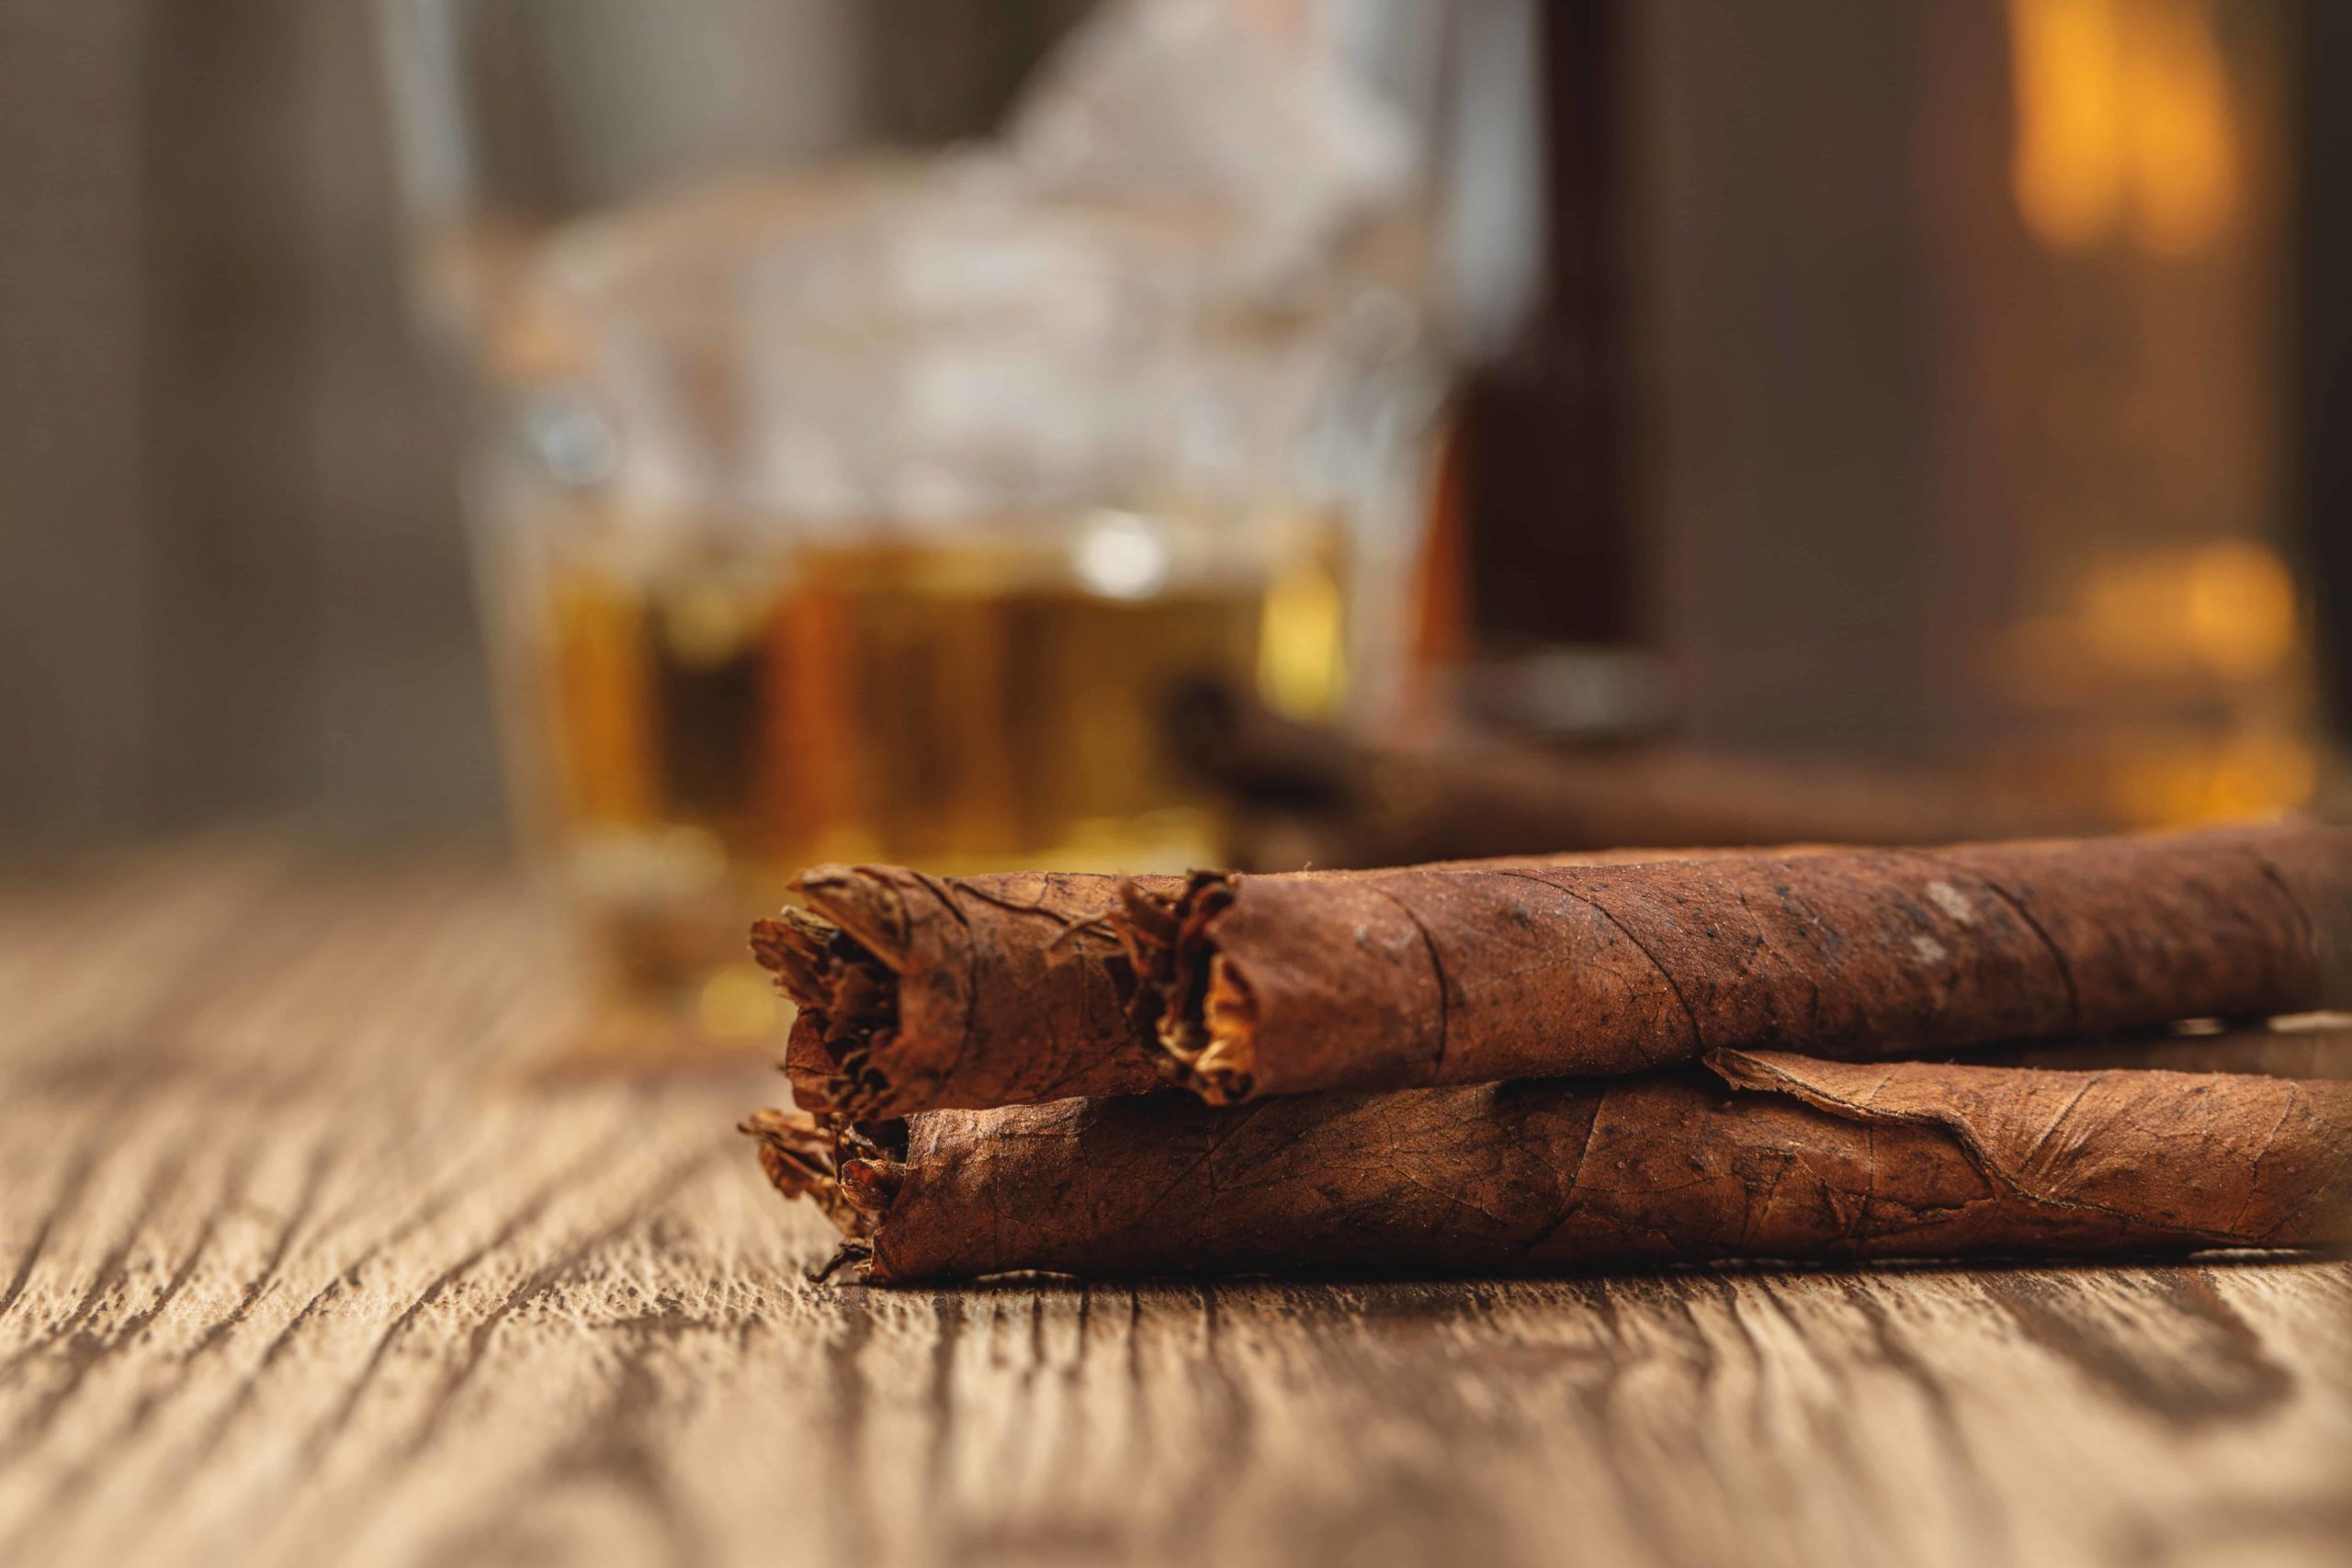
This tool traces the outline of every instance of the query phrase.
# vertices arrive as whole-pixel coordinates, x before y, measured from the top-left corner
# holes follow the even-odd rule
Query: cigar
[[[1479,733],[1419,746],[1382,745],[1275,713],[1248,693],[1211,682],[1180,687],[1164,713],[1171,761],[1228,804],[1236,819],[1244,865],[1385,866],[1643,843],[1748,846],[1813,840],[1882,846],[2092,832],[2109,825],[2030,797],[1949,775],[1713,755],[1662,747],[1563,749]]]
[[[1222,1109],[1179,1093],[924,1115],[865,1132],[770,1111],[745,1123],[777,1189],[820,1203],[844,1235],[834,1262],[880,1284],[1043,1270],[1087,1277],[1253,1273],[1512,1273],[1735,1258],[1791,1260],[2174,1254],[2214,1248],[2301,1248],[2352,1241],[2352,1084],[2217,1073],[2069,1071],[1931,1063],[1854,1064],[1769,1051],[1722,1050],[1695,1066],[1621,1080],[1552,1079],[1368,1094],[1340,1091]]]
[[[2248,1019],[2340,1005],[2352,919],[2352,831],[2294,823],[2179,835],[1790,855],[1780,852],[1630,865],[1430,868],[1351,875],[1272,877],[1197,873],[1179,894],[1136,884],[1115,921],[1135,976],[1132,1013],[1180,1081],[1216,1103],[1332,1089],[1392,1089],[1525,1077],[1633,1073],[1735,1047],[1766,1047],[1848,1059],[1914,1055],[2000,1042],[2094,1037],[2191,1018]]]
[[[785,1066],[797,1107],[819,1114],[869,1121],[937,1109],[974,1108],[1144,1092],[1163,1087],[1168,1070],[1130,1016],[1135,975],[1110,919],[1126,897],[1170,906],[1185,888],[1184,879],[1031,873],[947,879],[899,866],[822,866],[802,872],[793,884],[805,904],[753,924],[752,951],[799,1010],[787,1038]],[[1598,863],[1711,852],[1691,851],[1621,851],[1510,864]]]
[[[867,1121],[925,1110],[1021,1104],[1070,1097],[1138,1094],[1162,1086],[1161,1072],[1126,1016],[1133,978],[1108,918],[1121,899],[1121,878],[1073,874],[1026,874],[947,879],[894,866],[821,866],[801,873],[793,885],[807,905],[753,925],[752,953],[800,1010],[787,1038],[785,1069],[797,1107],[827,1116]],[[1137,880],[1135,897],[1174,898],[1182,879]]]

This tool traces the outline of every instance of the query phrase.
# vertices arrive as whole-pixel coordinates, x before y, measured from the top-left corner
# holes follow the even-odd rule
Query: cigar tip
[[[770,1108],[755,1111],[737,1125],[740,1132],[757,1140],[760,1163],[771,1184],[786,1199],[813,1201],[843,1236],[839,1251],[812,1279],[824,1279],[852,1261],[863,1264],[862,1277],[872,1276],[875,1234],[884,1221],[906,1175],[903,1124],[892,1122],[862,1127],[840,1118]]]
[[[1235,898],[1240,878],[1228,871],[1197,870],[1189,874],[1182,893],[1170,898],[1131,883],[1122,888],[1122,909],[1113,922],[1135,972],[1128,1012],[1139,1033],[1154,1044],[1162,1077],[1217,1105],[1248,1100],[1253,1092],[1257,1001],[1244,979],[1218,953],[1212,929],[1216,919]]]
[[[739,1132],[758,1141],[763,1166],[774,1185],[787,1197],[798,1197],[821,1184],[830,1184],[835,1178],[832,1139],[815,1118],[803,1112],[767,1109],[753,1113],[737,1125]]]
[[[820,1003],[828,950],[839,928],[804,910],[787,908],[775,916],[757,919],[750,930],[749,945],[755,962],[774,976],[778,991],[803,1007]]]

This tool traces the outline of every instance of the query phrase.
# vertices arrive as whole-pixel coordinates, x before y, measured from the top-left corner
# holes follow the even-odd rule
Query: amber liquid
[[[707,1034],[754,1036],[773,1024],[764,982],[741,963],[744,922],[781,901],[791,872],[822,861],[898,862],[947,874],[1022,867],[1140,871],[1178,869],[1222,858],[1217,813],[1186,788],[1161,749],[1160,707],[1177,683],[1207,676],[1261,689],[1295,712],[1329,707],[1341,679],[1339,600],[1332,563],[1317,556],[1286,571],[1164,586],[1135,598],[1091,591],[1054,558],[1013,548],[816,549],[764,570],[740,562],[637,576],[579,561],[545,571],[533,696],[548,797],[530,812],[586,915],[593,957],[627,999],[691,1014]]]

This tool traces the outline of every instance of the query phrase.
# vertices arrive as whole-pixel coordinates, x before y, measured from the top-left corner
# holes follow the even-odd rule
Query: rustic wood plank
[[[771,1091],[761,1067],[658,1077],[546,1071],[571,1029],[548,931],[526,894],[498,868],[453,857],[356,865],[218,840],[0,879],[0,1562],[187,1564],[1373,1560],[1979,1564],[2341,1561],[2352,1535],[2352,1267],[2339,1259],[2104,1269],[1736,1270],[1524,1281],[1105,1286],[1047,1284],[933,1292],[809,1287],[800,1273],[828,1245],[820,1224],[775,1202],[728,1125]]]

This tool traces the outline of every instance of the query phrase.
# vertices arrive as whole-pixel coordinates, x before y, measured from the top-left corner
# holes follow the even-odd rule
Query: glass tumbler
[[[1220,859],[1220,820],[1164,754],[1159,716],[1171,693],[1216,681],[1305,716],[1366,720],[1392,700],[1438,380],[1428,321],[1430,197],[1422,153],[1436,7],[1410,4],[873,0],[388,0],[381,14],[421,313],[467,434],[469,501],[520,836],[575,919],[595,990],[639,1037],[762,1038],[775,1026],[767,986],[744,953],[743,927],[808,863],[886,860],[947,874],[1020,867],[1162,872]]]

